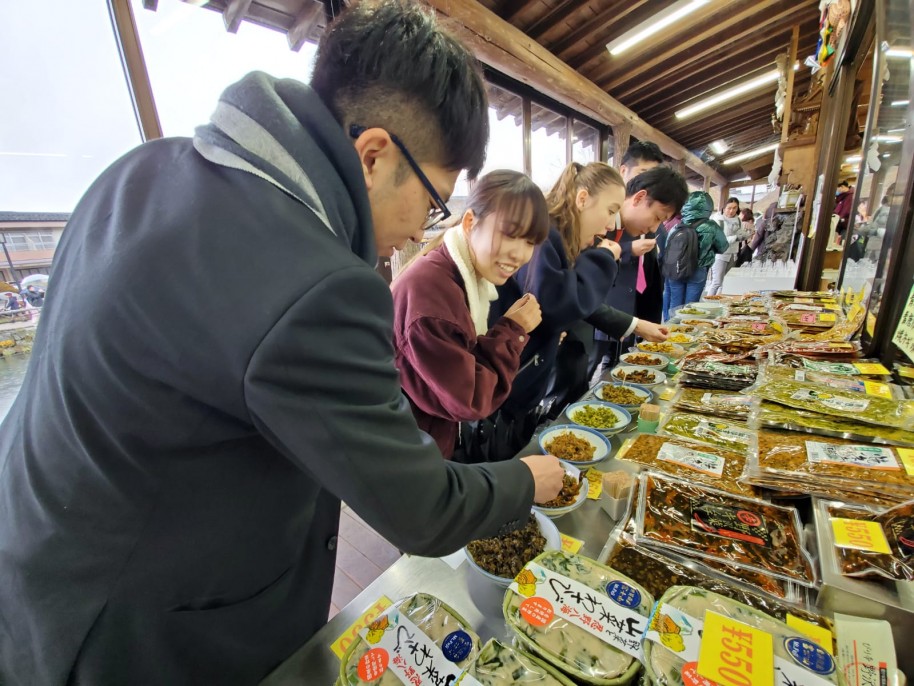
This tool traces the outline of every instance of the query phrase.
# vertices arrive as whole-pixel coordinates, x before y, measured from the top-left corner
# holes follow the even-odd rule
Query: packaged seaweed
[[[792,380],[777,379],[777,380],[762,381],[747,391],[747,393],[788,406],[861,422],[906,429],[911,426],[914,419],[914,401],[888,399],[877,396],[863,396],[858,393],[829,387],[823,385]]]
[[[535,686],[574,686],[574,682],[540,659],[508,646],[494,639],[490,639],[481,650],[477,659],[465,672],[474,678],[482,686],[501,686],[505,684],[535,684]]]
[[[671,402],[674,409],[690,412],[694,412],[742,421],[747,421],[758,403],[756,399],[746,395],[719,390],[708,390],[684,387],[680,389]]]
[[[433,669],[444,678],[453,674],[455,681],[478,655],[481,642],[469,625],[458,613],[434,596],[422,592],[395,602],[384,614],[359,632],[359,640],[355,641],[341,660],[340,671],[340,683],[352,686],[402,686],[410,683],[408,675],[411,671]]]
[[[816,686],[840,683],[835,661],[832,656],[834,645],[821,646],[801,634],[797,630],[759,610],[727,597],[700,588],[677,586],[667,591],[659,600],[653,611],[644,646],[646,671],[651,683],[663,686],[680,686],[684,683],[702,683],[684,675],[694,673],[687,664],[698,661],[705,624],[709,621],[709,612],[729,618],[758,629],[772,636],[774,683],[801,686]],[[751,679],[744,683],[761,683]]]
[[[528,563],[506,592],[503,607],[505,619],[521,644],[576,680],[600,686],[620,686],[634,681],[640,669],[641,640],[653,602],[653,596],[639,584],[616,571],[587,558],[558,551],[549,551]]]
[[[881,512],[837,502],[825,503],[826,510],[833,532],[833,554],[837,569],[843,575],[851,577],[868,577],[879,576],[887,579],[909,581],[914,580],[914,499]]]
[[[616,456],[617,459],[636,463],[653,471],[662,472],[673,476],[703,483],[733,493],[752,497],[758,494],[756,489],[739,481],[745,468],[746,455],[708,446],[702,446],[667,437],[645,434],[641,434],[625,442]]]
[[[817,571],[802,544],[802,527],[796,509],[772,504],[652,473],[643,473],[639,476],[640,486],[635,538],[639,544],[697,557],[721,561],[761,573],[813,587],[818,579]]]
[[[747,454],[756,448],[756,432],[743,424],[692,413],[675,412],[666,416],[658,430],[659,434],[743,454]]]
[[[800,409],[789,407],[768,401],[762,401],[758,409],[750,418],[748,424],[754,428],[774,428],[834,437],[863,442],[902,446],[914,446],[914,432],[892,427],[882,427]]]

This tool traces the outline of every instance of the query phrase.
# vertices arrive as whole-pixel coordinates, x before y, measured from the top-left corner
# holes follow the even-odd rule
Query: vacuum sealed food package
[[[832,551],[838,572],[848,577],[880,577],[891,580],[914,581],[914,499],[886,510],[877,512],[872,509],[854,506],[838,502],[820,501],[820,507],[824,507],[832,529]]]
[[[790,490],[798,485],[807,493],[827,498],[839,498],[866,502],[876,498],[883,502],[900,502],[914,498],[914,475],[909,473],[910,453],[905,449],[886,445],[862,444],[842,439],[803,433],[761,430],[758,434],[758,451],[747,460],[743,480],[761,487]]]
[[[549,551],[527,564],[506,592],[503,607],[506,622],[523,648],[538,655],[578,682],[606,686],[621,686],[632,683],[640,671],[641,640],[654,600],[652,595],[639,584],[618,572],[587,558],[558,551]]]
[[[892,427],[878,426],[786,406],[768,401],[762,401],[748,423],[755,428],[774,428],[872,443],[914,447],[914,432]]]
[[[763,368],[762,374],[765,380],[791,380],[818,384],[853,392],[893,399],[903,397],[903,393],[899,386],[869,379],[865,377],[831,373],[811,370],[781,365],[775,360],[770,360]]]
[[[787,367],[799,370],[837,376],[867,378],[885,378],[891,375],[890,371],[877,360],[861,359],[854,356],[843,357],[839,359],[832,358],[826,359],[815,359],[807,355],[774,350],[769,356],[769,361],[778,367]]]
[[[381,616],[359,632],[359,639],[354,642],[341,660],[340,671],[340,682],[349,686],[410,686],[409,674],[420,670],[433,669],[444,678],[453,674],[455,681],[476,658],[479,653],[481,642],[466,620],[436,597],[423,593],[417,593],[396,602]]]
[[[818,581],[817,570],[802,544],[802,526],[796,508],[776,505],[653,473],[642,473],[639,477],[639,500],[636,512],[636,542],[658,549],[724,562],[759,573],[813,587]]]
[[[482,686],[502,686],[506,684],[527,684],[535,686],[574,686],[574,682],[540,659],[504,644],[491,638],[482,648],[476,661],[471,664],[466,672]]]
[[[729,636],[720,646],[733,648],[731,655],[742,653],[734,643],[745,639],[749,632],[740,627],[748,626],[769,635],[773,664],[767,665],[772,677],[768,682],[760,681],[747,674],[738,683],[756,684],[769,683],[799,686],[824,686],[841,683],[833,655],[834,645],[820,645],[790,626],[761,611],[730,598],[704,589],[685,586],[675,586],[667,591],[659,600],[653,611],[644,645],[646,673],[652,684],[666,686],[701,683],[700,677],[694,678],[696,664],[705,656],[701,640],[707,636],[707,626],[715,619],[731,620]],[[723,661],[737,667],[741,664],[731,659]]]
[[[748,390],[747,393],[774,402],[797,408],[861,422],[907,429],[914,425],[914,402],[905,400],[896,400],[873,396],[868,396],[823,385],[792,380],[777,379],[767,381],[763,380]]]
[[[756,489],[739,481],[745,468],[746,455],[708,446],[702,446],[668,437],[646,434],[641,434],[624,442],[615,459],[636,463],[653,471],[662,472],[677,477],[700,482],[733,493],[751,496],[757,495]]]
[[[739,391],[753,384],[756,380],[758,372],[758,366],[756,362],[745,359],[738,361],[721,361],[720,358],[704,351],[700,351],[692,354],[685,358],[680,366],[682,373],[679,384],[685,387]]]
[[[692,413],[675,412],[667,415],[658,430],[659,434],[743,454],[746,454],[755,449],[756,439],[756,432],[743,424]]]
[[[709,390],[683,387],[672,400],[673,409],[689,412],[693,412],[746,422],[758,405],[758,401],[752,397],[737,393],[719,390]]]

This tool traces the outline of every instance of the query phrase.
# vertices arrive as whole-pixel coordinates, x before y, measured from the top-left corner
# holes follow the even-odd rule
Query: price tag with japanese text
[[[831,524],[834,535],[836,547],[847,548],[886,554],[892,554],[882,527],[878,522],[840,518],[831,518]]]
[[[366,627],[370,623],[379,618],[382,613],[392,605],[392,601],[386,596],[382,596],[367,610],[334,641],[330,646],[331,651],[341,660],[350,646],[356,639],[360,630]]]
[[[521,604],[521,614],[533,625],[544,620],[548,623],[554,615],[584,630],[609,645],[639,660],[643,659],[641,638],[648,624],[648,618],[637,611],[642,601],[642,593],[629,584],[619,581],[612,581],[606,584],[605,593],[601,593],[579,582],[531,562],[526,565],[525,570],[530,572],[525,583],[518,583],[516,578],[508,588],[527,599]],[[524,613],[524,605],[530,605],[530,619]]]
[[[603,473],[591,467],[584,474],[588,484],[588,489],[587,498],[593,500],[598,500],[602,494],[603,486]]]
[[[697,671],[702,676],[724,686],[749,686],[774,683],[774,664],[773,639],[770,634],[728,617],[709,611],[705,613],[703,633]]]

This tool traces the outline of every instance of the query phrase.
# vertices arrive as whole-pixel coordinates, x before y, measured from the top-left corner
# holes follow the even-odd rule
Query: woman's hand
[[[528,293],[514,303],[504,315],[506,318],[510,319],[522,327],[525,332],[529,333],[535,329],[542,321],[542,316],[541,309],[537,300],[533,294]]]

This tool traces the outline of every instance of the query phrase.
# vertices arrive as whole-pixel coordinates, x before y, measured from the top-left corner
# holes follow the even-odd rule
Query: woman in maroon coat
[[[454,453],[460,422],[482,419],[493,413],[507,398],[529,334],[541,321],[540,307],[533,295],[525,294],[490,328],[487,323],[490,303],[498,297],[494,286],[503,284],[532,257],[534,247],[544,241],[550,228],[546,203],[541,190],[525,175],[512,171],[494,171],[480,179],[473,188],[461,223],[445,232],[405,269],[392,286],[395,313],[394,339],[403,390],[409,398],[419,426],[435,439],[444,457],[449,459]]]

